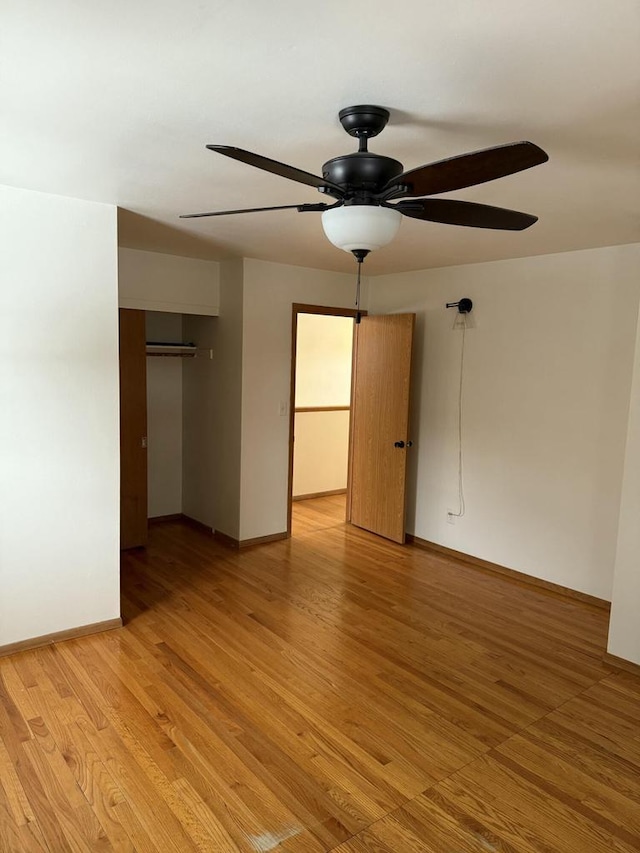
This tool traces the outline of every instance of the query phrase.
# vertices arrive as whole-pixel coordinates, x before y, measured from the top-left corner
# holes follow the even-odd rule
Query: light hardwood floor
[[[124,628],[0,659],[0,851],[25,851],[289,851],[351,853],[629,853],[640,850],[640,678],[602,664],[608,614],[599,609],[348,528],[336,517],[341,497],[295,504],[294,539],[235,552],[177,521],[152,528],[148,550],[129,552],[122,561]]]

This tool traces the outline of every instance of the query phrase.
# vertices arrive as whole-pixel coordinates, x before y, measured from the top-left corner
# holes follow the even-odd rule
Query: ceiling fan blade
[[[549,158],[545,151],[527,140],[503,145],[465,154],[428,164],[406,172],[389,182],[385,190],[397,185],[405,185],[409,190],[396,195],[419,196],[438,194],[476,185],[512,174],[546,162]]]
[[[345,194],[340,187],[325,179],[294,167],[242,149],[230,146],[206,145],[208,149],[253,166],[260,169],[297,182],[318,188],[327,187],[330,194],[342,198]]]
[[[395,205],[389,205],[407,216],[418,219],[447,224],[481,228],[518,231],[526,229],[538,220],[536,216],[512,210],[469,202],[446,199],[416,199],[397,202]]]
[[[277,210],[296,209],[300,212],[313,211],[322,211],[327,209],[329,205],[322,203],[316,204],[282,205],[283,206],[262,207],[246,209],[239,209],[220,211],[180,215],[179,218],[197,218],[259,212]]]

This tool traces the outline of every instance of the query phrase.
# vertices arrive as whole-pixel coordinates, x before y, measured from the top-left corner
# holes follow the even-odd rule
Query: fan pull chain
[[[356,295],[355,301],[356,313],[357,311],[355,320],[356,324],[359,324],[361,320],[361,314],[359,308],[360,304],[360,300],[361,278],[362,259],[357,259],[357,272]]]
[[[356,259],[358,264],[357,271],[356,294],[355,302],[356,312],[355,323],[358,324],[361,322],[360,302],[361,272],[362,264],[365,258],[369,254],[369,250],[363,249],[352,250],[352,253]]]

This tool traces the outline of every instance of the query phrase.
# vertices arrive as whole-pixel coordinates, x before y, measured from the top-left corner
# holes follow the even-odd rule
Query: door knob
[[[394,447],[399,448],[404,448],[405,446],[405,442],[403,441],[398,441],[394,442]]]

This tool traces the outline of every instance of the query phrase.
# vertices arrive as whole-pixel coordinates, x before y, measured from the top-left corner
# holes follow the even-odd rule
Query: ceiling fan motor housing
[[[323,178],[344,188],[347,194],[361,190],[365,190],[374,193],[380,192],[391,181],[403,173],[403,165],[398,160],[369,152],[355,152],[333,158],[325,163],[322,168]]]
[[[376,204],[371,196],[380,192],[391,180],[403,173],[403,165],[395,159],[371,153],[367,149],[367,140],[379,134],[385,127],[389,119],[389,111],[382,107],[371,105],[359,105],[346,108],[340,111],[339,118],[343,127],[348,134],[360,140],[360,151],[332,158],[323,165],[322,172],[324,179],[342,188],[345,193],[344,202],[359,204]]]

